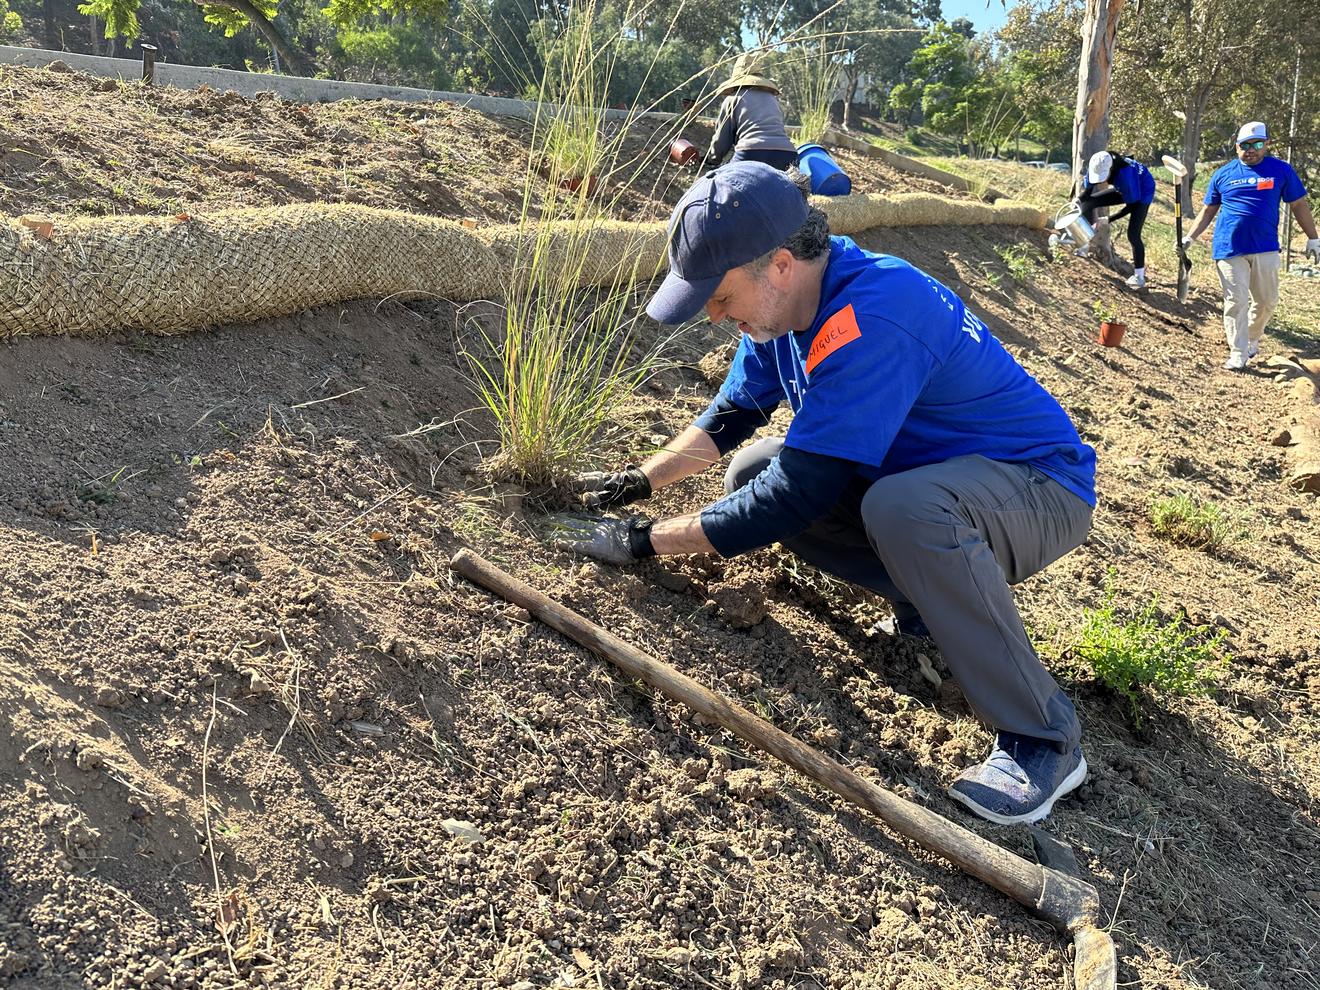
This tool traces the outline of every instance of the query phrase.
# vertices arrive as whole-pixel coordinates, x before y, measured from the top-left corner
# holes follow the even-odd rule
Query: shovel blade
[[[1183,255],[1180,262],[1177,286],[1177,298],[1180,303],[1185,303],[1189,294],[1191,262],[1190,259]]]
[[[1116,951],[1112,938],[1108,933],[1094,927],[1078,929],[1074,935],[1074,979],[1077,990],[1115,990],[1117,983],[1117,964]]]

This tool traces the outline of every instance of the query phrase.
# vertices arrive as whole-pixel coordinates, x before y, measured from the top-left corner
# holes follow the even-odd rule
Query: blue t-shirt
[[[1153,202],[1156,186],[1153,175],[1145,165],[1127,156],[1121,156],[1126,166],[1118,170],[1112,182],[1113,188],[1120,193],[1125,204],[1142,203],[1149,204]],[[1087,190],[1093,185],[1087,180],[1086,185]]]
[[[1204,198],[1205,205],[1220,205],[1213,236],[1213,258],[1218,260],[1249,254],[1280,251],[1278,232],[1280,203],[1291,203],[1307,195],[1307,190],[1290,164],[1268,155],[1256,166],[1249,166],[1236,159],[1217,169],[1211,177]]]
[[[856,462],[861,475],[873,479],[975,453],[994,460],[1031,464],[1094,507],[1095,451],[1081,440],[1063,408],[1012,357],[953,292],[900,258],[863,251],[847,237],[833,237],[816,318],[810,328],[759,345],[744,335],[721,390],[738,407],[769,410],[786,398],[795,413],[785,440],[788,447]]]

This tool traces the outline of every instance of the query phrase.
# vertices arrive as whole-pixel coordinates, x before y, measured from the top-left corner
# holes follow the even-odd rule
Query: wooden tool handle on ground
[[[724,726],[746,742],[774,756],[854,804],[873,813],[895,831],[947,859],[966,872],[1030,908],[1040,910],[1045,878],[1042,868],[953,823],[866,780],[844,766],[622,640],[568,608],[557,603],[467,549],[459,551],[451,562],[452,570],[525,609],[541,621],[608,660],[629,675],[645,681],[660,692]],[[1068,919],[1050,918],[1063,928]]]

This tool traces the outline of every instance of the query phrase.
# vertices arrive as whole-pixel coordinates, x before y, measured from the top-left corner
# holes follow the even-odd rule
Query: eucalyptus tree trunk
[[[860,79],[860,70],[856,70],[851,67],[844,68],[845,84],[843,93],[841,125],[843,130],[849,130],[851,126],[851,114],[852,104],[855,98]],[[830,101],[832,102],[833,94],[831,94]]]
[[[1086,162],[1093,153],[1106,148],[1110,135],[1108,117],[1111,78],[1115,39],[1119,18],[1126,0],[1086,0],[1086,9],[1082,29],[1082,43],[1073,131],[1073,194],[1080,194]],[[1092,243],[1092,253],[1106,262],[1112,255],[1108,234],[1108,224],[1100,226]]]

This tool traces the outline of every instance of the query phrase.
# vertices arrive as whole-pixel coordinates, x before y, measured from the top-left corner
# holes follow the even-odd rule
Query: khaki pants
[[[1224,293],[1223,320],[1226,338],[1232,356],[1244,358],[1257,349],[1265,327],[1277,305],[1279,292],[1280,254],[1276,251],[1235,256],[1217,261],[1216,265]]]

